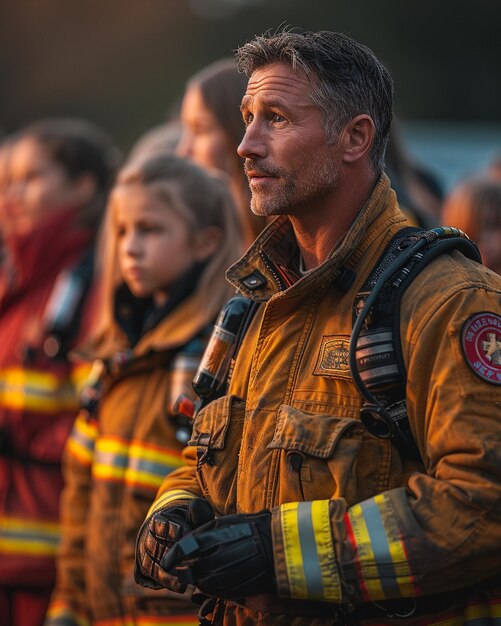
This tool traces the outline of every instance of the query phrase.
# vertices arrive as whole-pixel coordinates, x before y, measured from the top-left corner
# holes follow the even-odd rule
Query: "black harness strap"
[[[361,419],[367,430],[377,437],[392,440],[404,456],[420,459],[420,455],[412,433],[407,414],[406,401],[406,381],[407,377],[400,340],[400,305],[403,294],[417,274],[436,257],[455,248],[469,258],[481,262],[480,254],[475,244],[461,230],[450,227],[440,227],[430,230],[407,228],[401,230],[388,245],[372,272],[355,299],[353,310],[353,328],[349,352],[350,367],[353,379],[365,401],[361,409]]]

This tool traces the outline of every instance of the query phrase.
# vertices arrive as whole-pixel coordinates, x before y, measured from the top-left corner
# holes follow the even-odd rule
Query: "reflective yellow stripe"
[[[156,491],[160,486],[163,481],[163,477],[147,472],[135,470],[128,468],[125,472],[124,480],[126,484],[140,486],[148,488]]]
[[[183,490],[180,489],[168,491],[159,497],[151,506],[148,512],[146,517],[148,517],[154,512],[163,508],[168,504],[177,500],[189,500],[193,499],[197,497],[196,495],[190,492]]]
[[[181,453],[173,450],[169,450],[141,442],[135,441],[131,443],[129,453],[131,457],[135,457],[176,467],[180,467],[184,464]]]
[[[360,587],[366,601],[372,601],[398,597],[406,597],[419,595],[419,590],[415,582],[398,526],[390,498],[383,493],[373,498],[366,500],[350,508],[346,517],[348,537],[351,541],[356,552],[356,564],[360,578]]]
[[[286,503],[280,507],[280,524],[286,573],[290,596],[294,598],[306,598],[324,601],[341,602],[342,598],[341,588],[331,530],[329,512],[329,499],[314,502]]]
[[[115,437],[104,437],[99,439],[96,445],[95,461],[93,469],[93,475],[96,480],[124,481],[127,485],[147,488],[156,492],[167,474],[183,464],[181,453],[171,449],[159,447],[152,444],[135,441],[130,445],[128,440]]]
[[[0,520],[0,551],[6,553],[11,554],[45,556],[54,556],[57,550],[59,539],[59,524],[50,522],[33,522],[15,518],[5,518]]]
[[[0,530],[11,530],[25,532],[27,533],[32,532],[42,533],[48,535],[57,535],[59,531],[59,524],[56,522],[49,522],[39,521],[35,522],[26,520],[22,518],[8,517],[10,518],[4,518],[0,520]]]
[[[81,364],[74,365],[71,372],[71,379],[79,395],[84,388],[88,382],[90,373],[92,368],[92,363],[79,363]]]
[[[353,531],[353,535],[356,542],[356,546],[361,570],[368,593],[371,600],[383,599],[386,597],[379,579],[369,533],[364,519],[362,507],[358,504],[350,508],[348,513]]]
[[[312,518],[313,530],[317,546],[318,557],[322,574],[323,590],[323,599],[329,601],[341,603],[341,586],[339,574],[335,560],[335,553],[330,522],[329,509],[329,500],[312,501]]]
[[[76,457],[79,461],[85,465],[91,464],[93,460],[95,443],[98,433],[97,423],[88,421],[86,417],[80,414],[76,418],[67,446],[68,453]]]
[[[78,394],[71,380],[70,374],[63,378],[55,374],[20,368],[16,367],[0,370],[0,404],[8,408],[19,410],[27,409],[45,413],[52,413],[56,411],[76,411],[78,407]]]
[[[68,453],[77,458],[82,464],[87,465],[92,464],[93,458],[93,452],[88,449],[75,440],[69,439],[67,445],[67,449]]]
[[[286,503],[280,507],[281,515],[281,522],[282,538],[291,597],[296,598],[307,598],[307,588],[303,565],[299,535],[298,519],[297,512],[299,503]]]
[[[128,460],[128,445],[124,442],[125,440],[113,437],[103,437],[97,441],[96,446],[95,462],[92,471],[93,477],[98,480],[122,481],[124,478]]]
[[[393,516],[385,511],[386,507],[391,506],[387,498],[384,494],[376,495],[374,499],[380,511],[380,515],[386,534],[388,545],[396,576],[396,581],[400,589],[402,597],[408,597],[416,594],[416,590],[406,552],[400,536],[399,531],[392,523]]]
[[[27,556],[31,555],[42,556],[55,556],[57,552],[57,545],[55,545],[36,540],[24,539],[17,540],[11,539],[7,539],[0,537],[0,552],[7,554],[17,554]]]

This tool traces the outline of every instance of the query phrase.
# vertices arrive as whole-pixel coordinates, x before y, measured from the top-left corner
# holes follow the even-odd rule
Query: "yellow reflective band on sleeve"
[[[418,594],[406,554],[405,547],[402,540],[391,509],[391,502],[383,493],[373,498],[365,501],[350,508],[345,518],[348,537],[356,552],[356,563],[360,578],[360,586],[365,601],[372,601],[398,597],[406,597]]]
[[[0,370],[0,405],[10,409],[19,410],[26,409],[48,414],[60,411],[78,411],[78,394],[69,375],[63,377],[50,373],[16,367]]]
[[[156,492],[162,483],[164,478],[175,469],[184,465],[180,451],[170,449],[143,442],[136,441],[131,444],[129,451],[129,463],[125,477],[125,482],[130,485],[134,485],[148,488]]]
[[[96,480],[117,481],[123,481],[128,461],[128,441],[115,437],[101,437],[96,444],[95,461],[92,472],[93,476]]]
[[[71,378],[74,386],[76,389],[79,396],[88,382],[90,373],[92,368],[92,363],[84,362],[86,363],[79,363],[73,366],[71,374]]]
[[[324,592],[321,599],[333,602],[341,602],[341,586],[337,566],[330,522],[329,509],[329,500],[312,501],[312,519],[314,536],[316,541],[319,563],[322,573],[322,579]]]
[[[388,543],[388,549],[395,573],[395,577],[396,582],[399,587],[402,597],[416,596],[417,590],[407,556],[404,545],[401,538],[399,530],[391,514],[382,515],[389,503],[385,494],[380,494],[375,496],[374,500],[379,510],[379,515],[384,527],[386,539]],[[384,547],[384,540],[382,544]]]
[[[67,445],[68,453],[77,458],[83,465],[89,465],[93,462],[95,442],[98,434],[97,422],[93,421],[89,422],[84,415],[79,414],[76,419],[70,436]]]
[[[194,499],[198,496],[190,492],[180,489],[176,490],[172,490],[168,491],[160,496],[151,506],[148,512],[146,517],[148,517],[156,511],[165,508],[169,504],[178,500],[189,500]]]
[[[154,445],[149,443],[136,440],[131,443],[128,440],[116,437],[101,437],[96,444],[95,462],[93,469],[93,476],[96,480],[117,482],[122,481],[130,487],[137,487],[147,489],[156,492],[167,475],[175,469],[184,465],[180,451]]]
[[[296,598],[307,598],[307,590],[300,544],[297,512],[299,503],[286,503],[280,507],[281,513],[281,523],[282,537],[291,597]]]
[[[328,499],[310,502],[286,503],[280,507],[281,521],[281,530],[290,594],[292,598],[305,598],[324,601],[341,602],[341,589],[330,524]]]

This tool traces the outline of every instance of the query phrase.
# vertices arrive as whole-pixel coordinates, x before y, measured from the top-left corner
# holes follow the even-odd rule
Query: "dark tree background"
[[[397,111],[403,119],[501,123],[501,45],[500,41],[501,3],[497,0],[455,0],[451,3],[430,0],[0,0],[0,132],[9,132],[38,117],[55,114],[85,115],[105,127],[125,150],[146,129],[161,122],[176,105],[187,77],[208,62],[230,54],[233,49],[253,36],[284,23],[303,28],[341,30],[366,43],[387,65],[395,78]]]

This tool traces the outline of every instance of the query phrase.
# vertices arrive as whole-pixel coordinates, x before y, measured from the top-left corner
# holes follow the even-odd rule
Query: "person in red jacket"
[[[73,119],[51,119],[37,122],[19,132],[10,143],[9,182],[3,207],[6,223],[4,260],[0,268],[0,621],[3,626],[37,626],[43,622],[55,576],[54,561],[59,538],[59,499],[62,486],[60,463],[62,451],[78,407],[78,385],[88,370],[69,361],[68,353],[86,333],[91,321],[95,289],[92,285],[92,251],[94,237],[114,174],[117,151],[104,133],[86,121]]]

